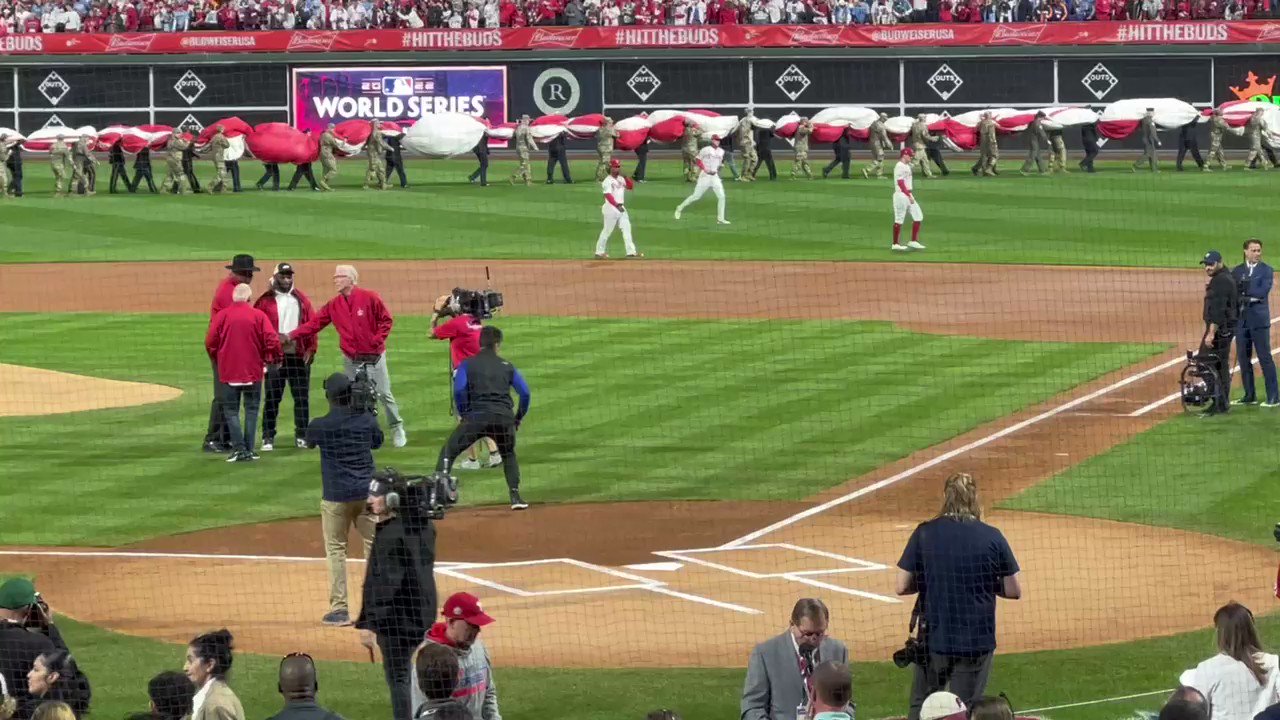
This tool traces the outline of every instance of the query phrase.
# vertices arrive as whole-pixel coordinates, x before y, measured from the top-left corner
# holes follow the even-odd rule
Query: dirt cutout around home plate
[[[170,401],[182,395],[180,390],[171,387],[146,383],[111,380],[38,368],[0,363],[0,386],[9,389],[0,393],[0,417],[39,416],[128,407]]]
[[[498,622],[484,632],[501,665],[572,667],[742,666],[752,643],[781,630],[797,596],[818,595],[833,608],[833,630],[859,659],[884,660],[903,638],[911,606],[893,595],[894,565],[913,526],[937,510],[942,477],[959,469],[977,475],[987,507],[1132,438],[1177,410],[1164,400],[1175,388],[1179,354],[1172,350],[821,492],[802,503],[690,502],[536,505],[524,514],[497,508],[460,509],[440,525],[439,593],[466,589],[481,595]],[[921,332],[1037,341],[1191,343],[1198,337],[1203,275],[1194,271],[927,264],[504,261],[498,262],[360,262],[362,284],[381,292],[395,314],[425,314],[435,294],[456,285],[482,285],[486,265],[507,297],[509,313],[585,317],[736,319],[822,318],[884,320]],[[159,538],[107,556],[93,550],[12,549],[0,558],[0,572],[33,571],[62,613],[115,630],[181,643],[211,625],[230,623],[241,649],[276,654],[303,648],[321,657],[368,661],[351,631],[318,625],[330,602],[317,520],[299,520]],[[1271,601],[1274,555],[1267,547],[1166,528],[1027,512],[993,511],[988,517],[1007,534],[1023,568],[1024,599],[1000,608],[1001,651],[1028,651],[1120,642],[1202,628],[1228,598],[1263,607]],[[0,290],[0,311],[205,312],[208,292],[222,275],[221,262],[10,266]],[[332,263],[296,263],[298,286],[326,298]],[[76,277],[83,292],[50,296],[29,292],[49,274]],[[347,564],[356,611],[363,564]],[[149,287],[137,297],[108,296],[106,286]],[[158,274],[185,282],[161,287],[140,281]]]

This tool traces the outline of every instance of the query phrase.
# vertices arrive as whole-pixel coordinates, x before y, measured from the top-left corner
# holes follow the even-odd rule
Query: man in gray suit
[[[842,642],[827,636],[829,610],[820,600],[805,598],[798,601],[793,609],[789,628],[782,634],[756,645],[750,656],[741,704],[741,720],[793,720],[809,706],[813,693],[813,675],[817,665],[828,660],[848,664],[848,649]]]

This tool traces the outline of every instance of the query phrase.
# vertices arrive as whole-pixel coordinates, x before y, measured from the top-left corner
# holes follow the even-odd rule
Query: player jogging
[[[915,152],[910,148],[904,148],[901,152],[899,160],[894,169],[894,180],[893,209],[894,215],[892,251],[924,250],[925,246],[918,241],[923,215],[922,211],[912,192],[912,163]],[[901,225],[909,211],[912,219],[912,234],[911,241],[905,245],[900,244]]]
[[[603,228],[599,236],[595,252],[596,259],[607,259],[607,244],[616,227],[621,230],[627,258],[640,258],[644,255],[639,253],[633,243],[629,215],[624,204],[625,191],[633,189],[634,185],[631,179],[621,175],[621,163],[616,158],[609,161],[609,173],[601,183],[605,203],[602,206]]]
[[[724,151],[720,146],[720,136],[711,135],[711,145],[700,149],[694,162],[700,171],[693,193],[678,206],[674,213],[675,220],[679,220],[684,209],[701,198],[710,189],[717,197],[717,223],[725,225],[731,224],[725,218],[725,198],[723,185],[718,173],[724,157]]]

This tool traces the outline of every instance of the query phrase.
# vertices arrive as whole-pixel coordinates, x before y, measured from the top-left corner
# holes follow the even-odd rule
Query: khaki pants
[[[368,558],[372,545],[375,526],[375,517],[367,511],[366,500],[346,502],[321,501],[322,530],[330,580],[330,611],[348,610],[347,572],[346,567],[348,539],[350,529],[353,524],[363,540],[364,558]]]

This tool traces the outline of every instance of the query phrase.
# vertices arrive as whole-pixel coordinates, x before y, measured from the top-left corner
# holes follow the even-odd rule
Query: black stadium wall
[[[507,120],[521,115],[608,113],[616,118],[663,108],[702,108],[737,115],[749,104],[764,118],[794,110],[804,115],[837,104],[867,105],[894,114],[928,112],[955,114],[991,106],[1032,107],[1060,104],[1102,105],[1121,98],[1173,96],[1203,107],[1238,98],[1254,75],[1256,88],[1272,102],[1280,92],[1273,79],[1280,74],[1280,54],[1153,54],[1150,47],[1139,53],[994,56],[950,51],[935,57],[824,57],[811,54],[752,58],[699,57],[695,50],[653,59],[555,58],[532,53],[492,60],[472,54],[465,63],[395,57],[384,61],[371,55],[294,58],[216,57],[82,58],[0,68],[0,123],[27,133],[48,125],[166,124],[197,130],[222,117],[236,115],[251,123],[293,121],[291,80],[293,68],[458,67],[505,66]]]

